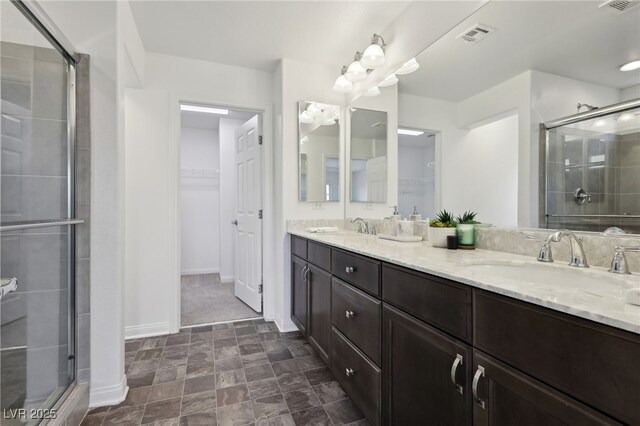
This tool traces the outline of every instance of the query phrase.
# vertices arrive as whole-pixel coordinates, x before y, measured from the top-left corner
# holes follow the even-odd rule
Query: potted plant
[[[476,225],[480,223],[474,219],[478,213],[469,210],[460,215],[456,218],[457,224],[457,228],[458,244],[460,248],[475,248],[475,237]]]
[[[442,209],[436,216],[436,218],[430,221],[428,233],[429,239],[433,247],[440,247],[447,248],[447,236],[452,235],[456,235],[456,222],[452,213]]]

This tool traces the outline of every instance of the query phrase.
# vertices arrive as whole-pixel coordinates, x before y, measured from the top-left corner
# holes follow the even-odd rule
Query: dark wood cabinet
[[[291,265],[291,294],[291,318],[303,335],[307,336],[308,314],[308,298],[307,267],[307,262],[296,256],[292,256]]]
[[[472,351],[469,346],[445,334],[417,319],[385,303],[383,307],[383,417],[385,425],[472,425],[472,415],[470,379],[472,363],[471,357]]]
[[[309,263],[307,276],[309,296],[307,337],[309,342],[321,358],[328,363],[329,355],[329,346],[331,331],[331,274]]]
[[[509,426],[513,425],[524,426],[541,426],[578,425],[582,426],[603,425],[616,425],[620,424],[583,404],[569,397],[501,362],[475,349],[473,367],[474,375],[472,392],[474,397],[473,408],[474,425],[483,426]]]

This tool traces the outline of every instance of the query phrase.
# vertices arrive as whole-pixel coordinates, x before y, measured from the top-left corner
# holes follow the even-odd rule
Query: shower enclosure
[[[545,192],[540,204],[545,207],[540,221],[546,228],[564,228],[577,230],[601,232],[611,227],[619,227],[627,233],[640,234],[640,98],[578,114],[542,125],[541,132],[544,138]]]
[[[36,424],[45,418],[55,416],[49,411],[75,380],[75,296],[74,225],[81,222],[74,219],[75,62],[72,56],[40,23],[36,17],[22,2],[1,2],[0,49],[1,98],[0,229],[0,269],[2,281],[0,292],[0,423],[4,425],[19,424]]]

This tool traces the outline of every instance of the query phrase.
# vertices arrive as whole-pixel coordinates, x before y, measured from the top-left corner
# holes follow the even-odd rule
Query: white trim
[[[221,283],[234,283],[235,281],[235,276],[221,276],[220,281],[221,279]]]
[[[189,269],[183,270],[181,271],[181,275],[195,275],[210,274],[219,273],[221,269],[217,268],[203,268],[199,269]]]
[[[263,319],[263,316],[254,316],[256,317],[252,317],[230,320],[226,321],[222,321],[207,323],[197,324],[193,325],[189,325],[181,327],[181,330],[194,328],[211,325],[225,324],[229,324],[233,323],[238,322],[250,321]]]
[[[156,323],[125,327],[125,340],[144,337],[149,337],[169,334],[171,333],[170,326],[168,322],[163,322],[159,323]]]
[[[290,319],[286,319],[281,321],[277,320],[274,321],[276,325],[281,333],[288,332],[297,331],[299,330],[297,326]]]
[[[116,405],[124,401],[126,398],[129,388],[127,385],[127,379],[126,375],[123,375],[120,383],[102,387],[91,387],[90,394],[89,407],[93,408],[105,406]]]

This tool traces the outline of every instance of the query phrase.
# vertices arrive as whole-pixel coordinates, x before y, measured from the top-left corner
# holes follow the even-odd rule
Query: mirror
[[[338,202],[340,195],[340,106],[301,101],[298,105],[298,122],[299,136],[298,140],[299,160],[299,201],[310,202]]]
[[[381,96],[392,89],[397,91],[398,130],[418,130],[422,135],[398,135],[398,179],[389,180],[388,186],[397,188],[401,214],[405,217],[415,204],[423,217],[431,217],[443,208],[459,215],[469,210],[478,212],[477,220],[497,226],[534,228],[549,227],[601,232],[611,226],[619,226],[628,233],[640,233],[640,197],[634,198],[640,169],[640,115],[632,107],[581,123],[580,130],[559,128],[551,135],[540,125],[576,114],[581,103],[580,111],[605,111],[609,105],[640,98],[640,70],[621,71],[621,65],[640,58],[640,7],[621,11],[589,1],[519,2],[489,2],[415,57],[420,67],[412,73],[398,75],[398,85],[380,88]],[[546,176],[546,151],[548,138],[555,138],[550,147],[554,169]],[[582,204],[576,202],[576,191],[580,187],[586,195]],[[615,173],[622,170],[623,158],[626,178],[615,177]],[[408,154],[419,146],[423,153]],[[426,134],[431,142],[419,142]]]
[[[378,203],[387,203],[387,113],[383,111],[378,111],[359,108],[351,108],[350,135],[350,201],[355,202]]]

